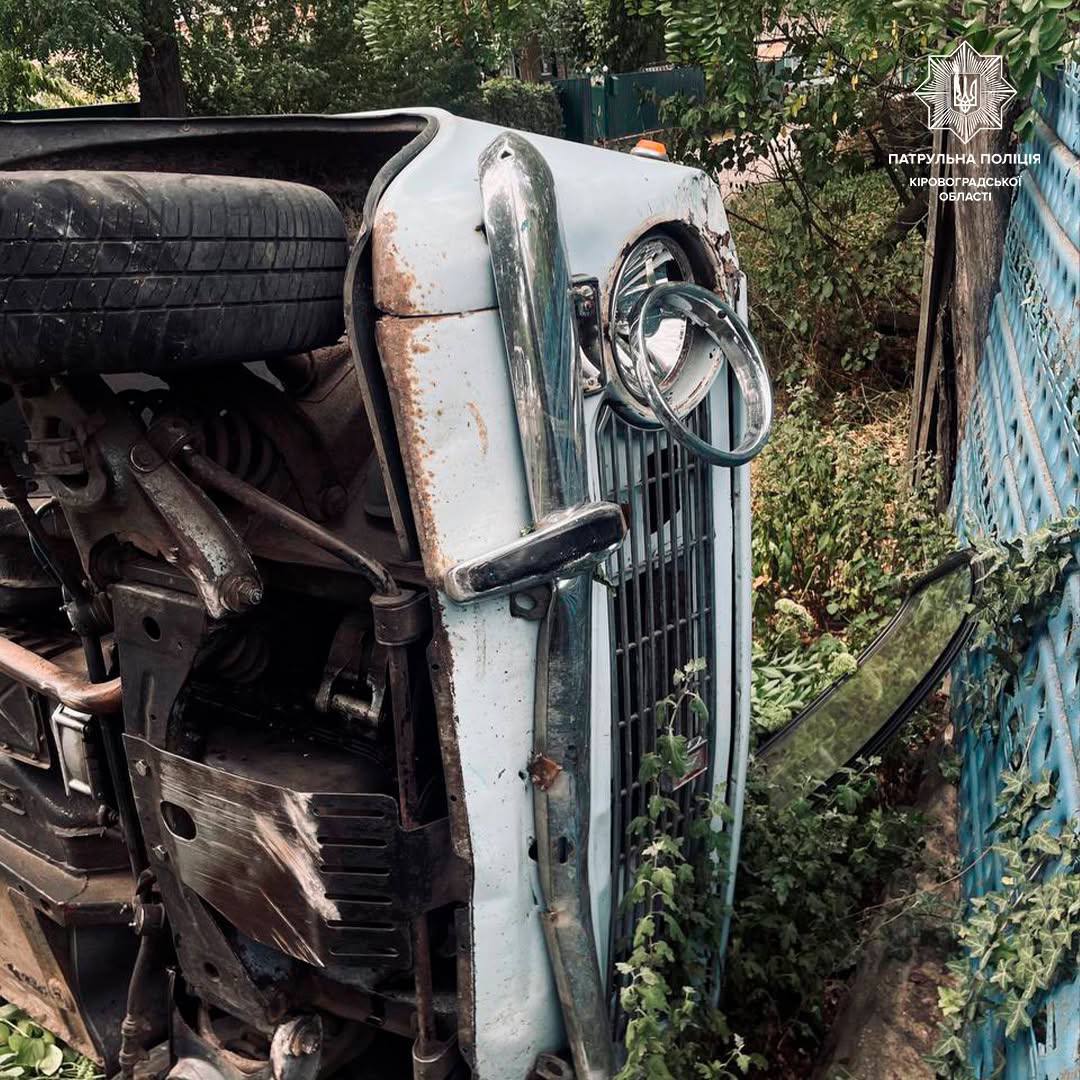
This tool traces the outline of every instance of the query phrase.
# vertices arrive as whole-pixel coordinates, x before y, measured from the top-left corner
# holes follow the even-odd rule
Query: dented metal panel
[[[393,406],[427,578],[437,583],[451,566],[515,539],[530,518],[511,390],[506,374],[499,312],[491,310],[432,318],[379,319],[376,334]]]
[[[510,617],[507,598],[487,599],[464,607],[440,598],[439,620],[453,667],[453,710],[474,865],[472,911],[477,1075],[482,1078],[524,1077],[539,1051],[556,1048],[563,1042],[559,1007],[540,924],[539,887],[529,849],[534,837],[532,795],[526,772],[532,747],[533,702],[537,656],[536,623]],[[531,519],[497,310],[430,318],[380,320],[377,333],[412,495],[418,535],[427,575],[437,581],[448,567],[517,537]]]
[[[389,186],[375,214],[372,256],[378,321],[377,338],[409,483],[426,578],[437,586],[448,568],[516,539],[533,524],[481,211],[477,159],[498,129],[441,115],[436,139]],[[512,617],[505,598],[455,605],[440,594],[438,619],[453,666],[453,709],[474,867],[472,920],[475,1069],[478,1080],[508,1080],[526,1075],[537,1053],[564,1045],[565,1037],[541,925],[542,897],[530,848],[536,837],[529,775],[537,654],[536,622]],[[552,167],[571,273],[600,280],[603,312],[623,255],[642,234],[659,225],[684,225],[704,241],[700,254],[721,283],[734,286],[738,273],[718,190],[697,171],[531,136]],[[729,470],[713,470],[716,652],[709,658],[718,689],[713,725],[715,780],[741,779],[746,748],[744,684],[750,651],[742,646],[747,623],[736,625],[735,584],[733,516],[748,513],[745,485],[735,499]],[[601,966],[608,965],[607,929],[611,911],[611,676],[607,589],[592,585],[592,663],[591,825],[588,839],[592,914]],[[585,401],[589,498],[599,498],[595,424],[603,395]],[[729,415],[727,380],[719,380],[711,395],[718,416]]]
[[[439,131],[425,151],[388,186],[375,214],[372,247],[376,307],[391,314],[415,316],[457,313],[495,307],[496,301],[488,248],[483,232],[477,164],[480,154],[502,128],[439,113]],[[526,136],[543,154],[553,173],[571,272],[598,278],[604,292],[604,309],[614,273],[626,245],[657,224],[682,223],[721,246],[729,244],[727,221],[718,189],[702,171],[532,134]]]
[[[181,882],[252,939],[321,969],[334,964],[403,969],[412,962],[407,920],[462,895],[462,866],[451,855],[447,820],[409,831],[400,827],[397,802],[392,796],[358,791],[304,792],[171,754],[128,735],[127,750],[134,767],[134,793],[143,819],[161,816],[164,849]],[[248,768],[260,751],[251,745],[238,758]],[[272,775],[274,758],[268,755],[262,766]]]

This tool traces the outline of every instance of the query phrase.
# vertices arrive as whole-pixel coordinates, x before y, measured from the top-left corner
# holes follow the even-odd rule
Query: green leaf
[[[63,1053],[59,1047],[54,1044],[48,1046],[44,1055],[38,1063],[38,1071],[45,1076],[53,1076],[58,1072],[63,1063]]]
[[[1012,1039],[1021,1031],[1029,1027],[1031,1022],[1026,1001],[1011,994],[1002,1008],[1002,1015],[1006,1025],[1006,1037]]]

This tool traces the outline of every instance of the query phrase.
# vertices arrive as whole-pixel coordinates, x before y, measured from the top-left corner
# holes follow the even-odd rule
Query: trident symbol
[[[978,77],[969,73],[955,71],[952,75],[953,106],[963,114],[967,114],[978,107]]]

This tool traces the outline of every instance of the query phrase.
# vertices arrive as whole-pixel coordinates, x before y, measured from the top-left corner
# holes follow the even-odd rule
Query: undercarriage
[[[285,133],[268,152],[257,130],[160,143],[118,137],[31,148],[0,177],[0,263],[5,274],[0,359],[6,394],[0,526],[0,996],[15,1002],[110,1072],[195,1078],[316,1077],[362,1061],[369,1075],[447,1077],[465,1069],[457,1011],[467,960],[469,861],[454,823],[447,671],[402,489],[381,382],[374,383],[363,207],[376,172],[417,133],[399,119],[340,149],[322,132]],[[341,301],[348,272],[360,308],[345,326]]]

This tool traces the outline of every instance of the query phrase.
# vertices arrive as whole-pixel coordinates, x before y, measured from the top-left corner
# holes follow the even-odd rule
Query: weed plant
[[[57,1041],[54,1035],[41,1027],[15,1005],[0,1003],[0,1080],[31,1080],[42,1077],[70,1080],[104,1080],[104,1076],[94,1062]]]

